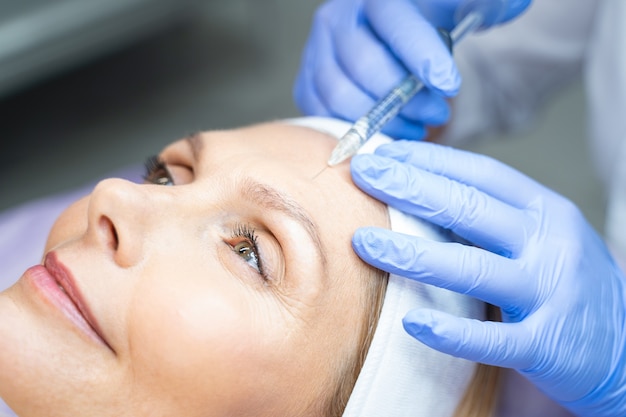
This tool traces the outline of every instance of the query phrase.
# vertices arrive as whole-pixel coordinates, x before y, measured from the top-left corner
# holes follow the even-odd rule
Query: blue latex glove
[[[301,66],[294,88],[294,96],[296,103],[304,114],[335,117],[353,122],[371,109],[374,104],[400,82],[410,72],[420,78],[428,88],[423,90],[406,105],[398,116],[387,124],[383,131],[394,137],[421,139],[424,135],[424,125],[440,125],[449,118],[449,109],[444,97],[456,95],[460,85],[460,77],[448,50],[433,25],[450,29],[458,5],[468,0],[330,0],[321,6],[316,13],[309,38],[303,54]],[[527,7],[531,0],[509,0],[504,12],[492,17],[488,24],[498,24],[515,17]],[[470,0],[475,3],[500,4],[503,0]]]
[[[451,230],[477,246],[429,241],[375,228],[359,229],[353,237],[353,248],[367,262],[386,271],[476,297],[501,308],[504,323],[478,321],[455,317],[436,311],[417,309],[406,314],[404,325],[408,333],[434,349],[474,361],[515,369],[560,404],[580,416],[626,416],[626,298],[624,273],[618,268],[601,239],[571,202],[513,169],[490,158],[430,143],[399,141],[379,148],[374,155],[356,155],[351,164],[353,180],[364,191],[392,206]]]

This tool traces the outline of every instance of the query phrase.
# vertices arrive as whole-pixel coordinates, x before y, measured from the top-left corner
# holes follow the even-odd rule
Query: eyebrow
[[[274,188],[266,184],[263,184],[251,178],[246,178],[243,183],[240,191],[243,196],[262,208],[283,213],[298,223],[309,235],[320,258],[326,275],[328,265],[325,250],[318,231],[318,228],[305,210],[296,201]]]
[[[318,228],[303,207],[294,200],[276,189],[266,184],[263,184],[251,178],[246,178],[243,183],[240,191],[243,196],[257,205],[265,209],[282,212],[301,225],[310,237],[313,242],[318,255],[320,257],[325,274],[327,275],[328,267],[326,252],[318,231]],[[204,144],[201,131],[187,135],[184,139],[190,147],[195,162],[199,162]]]

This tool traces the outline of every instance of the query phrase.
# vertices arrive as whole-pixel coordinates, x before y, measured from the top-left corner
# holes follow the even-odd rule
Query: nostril
[[[113,251],[117,251],[119,243],[118,234],[114,225],[110,219],[106,216],[102,216],[99,221],[100,225],[100,231],[104,234],[105,242]]]
[[[111,225],[111,229],[113,238],[112,245],[113,250],[117,250],[118,248],[119,241],[117,232],[112,223]]]

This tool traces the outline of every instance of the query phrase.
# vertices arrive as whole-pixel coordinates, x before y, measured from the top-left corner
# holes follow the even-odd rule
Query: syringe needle
[[[327,165],[323,167],[318,173],[314,175],[311,179],[312,180],[316,179],[318,176],[328,168],[328,165]]]

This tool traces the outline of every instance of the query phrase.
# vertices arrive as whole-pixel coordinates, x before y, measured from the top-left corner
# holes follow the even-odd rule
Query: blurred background
[[[139,164],[175,139],[198,130],[232,127],[272,119],[300,115],[292,102],[291,89],[314,11],[322,0],[0,0],[0,210],[40,197],[71,189],[126,165]],[[595,228],[602,231],[604,203],[600,186],[589,164],[585,138],[584,95],[580,84],[574,84],[548,105],[538,124],[531,129],[507,137],[487,138],[467,148],[492,155],[514,166],[568,197],[580,206]]]

